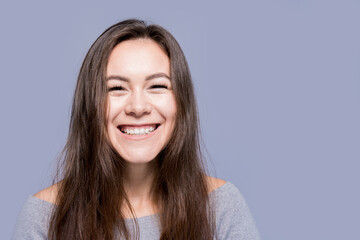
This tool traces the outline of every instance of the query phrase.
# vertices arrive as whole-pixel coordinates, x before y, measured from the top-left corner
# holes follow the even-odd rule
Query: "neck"
[[[126,175],[124,179],[124,184],[125,190],[129,199],[136,199],[140,198],[145,199],[149,199],[152,195],[151,191],[155,173],[154,172],[154,168],[152,163],[146,163],[140,164],[128,163],[126,169]]]
[[[156,213],[158,210],[154,194],[152,187],[155,175],[155,170],[154,163],[150,162],[145,164],[138,164],[128,163],[126,170],[126,176],[124,176],[124,187],[129,201],[137,217],[149,215]],[[131,213],[127,207],[125,206],[126,217],[132,218]]]

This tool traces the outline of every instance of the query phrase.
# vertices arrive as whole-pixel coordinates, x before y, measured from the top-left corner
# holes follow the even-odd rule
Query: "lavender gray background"
[[[118,21],[131,17],[138,17],[163,26],[172,32],[182,46],[190,65],[196,89],[204,140],[217,177],[230,181],[238,186],[247,200],[263,239],[360,239],[359,226],[360,206],[359,175],[360,139],[360,1],[304,0],[199,1],[34,1],[0,1],[0,42],[1,90],[0,96],[1,118],[0,130],[1,162],[0,172],[1,196],[0,212],[1,240],[10,238],[20,208],[27,197],[50,184],[55,159],[66,139],[72,94],[80,64],[93,41],[108,27]]]

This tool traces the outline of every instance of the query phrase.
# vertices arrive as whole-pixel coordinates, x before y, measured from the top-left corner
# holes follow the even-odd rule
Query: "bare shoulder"
[[[32,196],[51,203],[54,204],[56,203],[56,200],[58,192],[60,186],[60,182],[59,182],[55,184],[38,192]]]
[[[226,183],[226,181],[218,178],[210,177],[212,176],[207,176],[208,191],[211,192],[222,186]]]

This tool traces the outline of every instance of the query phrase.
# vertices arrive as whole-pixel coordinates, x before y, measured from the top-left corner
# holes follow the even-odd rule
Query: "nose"
[[[148,114],[151,112],[151,105],[144,94],[141,90],[136,90],[138,91],[135,91],[130,95],[127,103],[125,107],[125,113],[129,115],[132,115],[136,117],[139,117],[143,115]]]

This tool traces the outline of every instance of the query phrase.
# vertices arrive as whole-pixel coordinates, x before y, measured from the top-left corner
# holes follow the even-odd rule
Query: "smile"
[[[147,135],[150,134],[156,130],[160,124],[148,124],[146,125],[136,125],[138,126],[130,125],[122,125],[118,126],[119,129],[123,134],[135,136]]]

